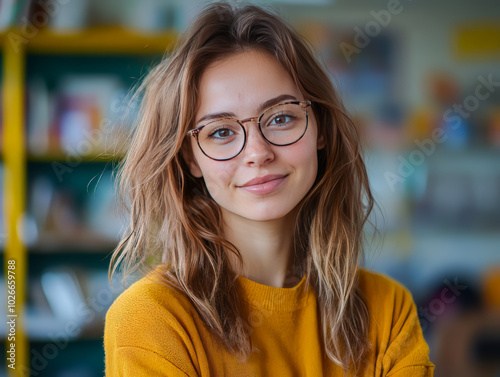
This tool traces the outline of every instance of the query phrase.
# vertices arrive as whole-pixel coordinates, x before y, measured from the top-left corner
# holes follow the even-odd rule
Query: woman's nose
[[[263,136],[260,131],[257,122],[249,122],[247,128],[247,137],[246,144],[243,151],[243,155],[245,164],[252,165],[262,165],[268,163],[274,159],[273,145],[268,142]]]

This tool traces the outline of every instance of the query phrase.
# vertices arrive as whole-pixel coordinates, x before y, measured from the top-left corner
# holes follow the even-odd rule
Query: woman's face
[[[307,131],[299,141],[287,146],[276,146],[269,143],[262,137],[256,122],[245,123],[247,134],[246,144],[241,153],[232,159],[224,161],[217,161],[205,156],[198,146],[195,137],[191,137],[192,157],[188,162],[192,175],[203,178],[210,194],[221,208],[225,220],[228,221],[235,216],[254,221],[268,221],[282,218],[291,212],[311,188],[317,175],[317,150],[323,147],[323,139],[318,136],[318,131],[315,117],[309,106],[308,110],[309,120]],[[258,116],[262,113],[261,106],[264,102],[277,103],[287,99],[305,100],[290,76],[272,56],[264,52],[252,50],[232,55],[208,67],[202,75],[199,90],[199,107],[195,117],[196,127],[202,124],[199,119],[210,114],[222,113],[240,120]],[[266,183],[254,185],[247,184],[256,178],[273,179]]]

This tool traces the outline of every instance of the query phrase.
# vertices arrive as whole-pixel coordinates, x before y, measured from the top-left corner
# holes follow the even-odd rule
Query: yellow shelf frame
[[[26,153],[24,147],[24,107],[25,61],[24,51],[10,43],[3,43],[3,58],[2,87],[4,143],[3,148],[4,174],[4,186],[5,194],[4,198],[5,222],[7,236],[5,245],[4,260],[4,275],[7,280],[8,273],[8,260],[15,260],[16,308],[16,327],[15,342],[11,342],[6,339],[6,346],[15,343],[16,369],[7,368],[9,376],[23,377],[29,369],[29,345],[24,326],[24,310],[26,294],[27,266],[27,251],[22,239],[23,216],[25,212],[26,184]]]
[[[13,29],[0,34],[0,44],[22,45],[27,53],[60,54],[161,54],[172,50],[177,39],[177,33],[172,31],[157,33],[142,32],[116,27],[95,27],[84,30],[72,32],[58,32],[48,29],[41,30],[33,36],[24,36],[21,29]]]
[[[124,158],[124,153],[114,155],[106,153],[100,154],[94,154],[78,156],[73,156],[67,155],[63,153],[55,153],[51,152],[46,154],[40,155],[36,155],[28,154],[26,159],[30,162],[62,162],[75,161],[76,158],[78,162],[118,162]]]

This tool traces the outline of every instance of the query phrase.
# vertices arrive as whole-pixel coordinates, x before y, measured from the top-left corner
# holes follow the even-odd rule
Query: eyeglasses
[[[311,101],[288,101],[274,105],[267,109],[258,117],[248,118],[243,120],[239,120],[234,118],[218,118],[187,132],[187,134],[196,137],[198,145],[202,152],[208,157],[214,160],[221,161],[232,159],[241,153],[246,143],[246,131],[243,125],[244,123],[257,121],[261,135],[272,145],[281,146],[291,145],[299,141],[306,132],[308,124],[308,118],[307,107],[311,106]]]

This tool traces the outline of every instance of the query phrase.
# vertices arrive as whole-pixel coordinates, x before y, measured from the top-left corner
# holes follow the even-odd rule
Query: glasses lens
[[[278,145],[284,145],[293,143],[299,140],[305,132],[307,125],[307,118],[305,109],[298,104],[283,104],[270,109],[264,113],[260,121],[262,133],[269,142]]]
[[[235,121],[227,120],[219,120],[208,124],[202,128],[198,136],[198,141],[201,149],[206,155],[214,159],[220,159],[218,160],[228,159],[238,154],[242,148],[245,140],[244,131],[241,125]]]

